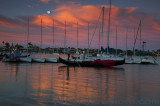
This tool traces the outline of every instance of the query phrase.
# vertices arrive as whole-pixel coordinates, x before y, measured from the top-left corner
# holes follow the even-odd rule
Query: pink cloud
[[[93,34],[99,16],[102,10],[102,7],[90,5],[84,5],[72,3],[71,4],[67,6],[65,5],[61,5],[54,9],[54,14],[50,15],[45,15],[47,14],[34,16],[34,17],[35,18],[30,21],[31,26],[33,25],[38,26],[39,29],[33,28],[35,29],[30,29],[35,31],[38,30],[40,34],[41,19],[42,17],[43,21],[44,41],[44,45],[52,45],[51,38],[52,40],[52,33],[53,19],[54,17],[55,23],[55,33],[56,45],[61,45],[62,47],[64,40],[64,28],[65,30],[64,24],[66,20],[67,26],[67,45],[76,45],[77,22],[78,22],[79,28],[79,46],[87,47],[88,27],[88,23],[90,23],[90,39]],[[152,47],[156,46],[158,44],[157,39],[159,39],[160,29],[160,20],[157,20],[151,15],[136,13],[135,10],[139,8],[135,7],[132,7],[122,8],[114,6],[112,6],[111,13],[111,24],[110,41],[110,45],[111,47],[115,47],[115,25],[119,26],[118,27],[118,39],[119,47],[124,48],[125,48],[125,44],[124,42],[126,38],[126,28],[128,27],[129,31],[128,44],[129,48],[133,48],[133,39],[134,27],[135,27],[137,31],[139,20],[142,19],[142,37],[144,41],[149,41],[150,38],[152,42],[153,40],[157,41],[155,43],[150,46]],[[106,48],[107,44],[107,40],[108,20],[109,5],[104,5],[105,7],[105,16],[104,37],[104,45]],[[4,21],[0,21],[1,25],[2,26],[12,28],[10,27],[19,28],[22,26],[15,23],[11,23]],[[98,33],[99,29],[97,29],[95,35],[93,39],[92,47],[98,47]],[[50,0],[40,0],[45,3],[51,2],[50,1]],[[34,37],[34,39],[39,36],[36,32]],[[100,18],[100,22],[101,24],[102,15]],[[98,26],[99,28],[99,23]]]

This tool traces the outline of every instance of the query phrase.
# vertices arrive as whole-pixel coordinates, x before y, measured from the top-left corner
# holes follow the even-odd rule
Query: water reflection
[[[98,105],[105,104],[116,104],[116,100],[124,100],[128,101],[135,100],[137,101],[142,99],[149,98],[160,99],[159,94],[160,96],[159,88],[160,90],[160,85],[158,81],[160,73],[159,71],[151,71],[148,67],[144,66],[134,65],[125,65],[123,67],[102,68],[82,67],[74,67],[62,66],[62,64],[51,64],[47,63],[43,64],[39,63],[29,64],[24,63],[20,64],[11,64],[1,63],[0,68],[1,66],[0,75],[0,105],[4,100],[4,103],[9,103],[8,105],[20,104],[20,105],[24,104],[29,105],[51,105],[57,103],[57,105],[62,104],[68,105],[81,104],[85,105],[100,104]]]
[[[82,103],[87,104],[88,102],[88,98],[90,99],[90,103],[96,102],[98,104],[103,104],[103,100],[110,100],[115,96],[117,96],[117,91],[115,90],[117,87],[117,79],[121,79],[121,81],[124,81],[124,78],[125,72],[123,68],[113,68],[115,67],[109,68],[91,68],[77,67],[61,66],[57,69],[59,69],[59,73],[60,73],[66,77],[66,80],[63,80],[69,82],[65,85],[63,85],[65,91],[68,91],[63,95],[68,95],[68,92],[73,92],[69,94],[70,97],[74,97],[75,99],[72,98],[71,101],[73,101],[79,97],[82,99],[81,102]],[[70,86],[66,88],[67,84],[70,84]],[[117,89],[121,89],[123,88],[119,88]],[[67,80],[70,79],[69,81]]]

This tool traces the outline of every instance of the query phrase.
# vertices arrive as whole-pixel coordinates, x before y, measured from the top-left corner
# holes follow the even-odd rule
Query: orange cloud
[[[53,17],[55,22],[54,24],[55,26],[55,37],[57,45],[63,45],[64,40],[64,36],[65,22],[66,20],[67,28],[67,45],[75,45],[76,47],[77,26],[77,22],[78,22],[79,32],[79,42],[83,42],[84,43],[79,43],[79,47],[83,45],[83,47],[87,47],[88,27],[88,23],[90,23],[90,39],[93,34],[95,27],[99,17],[102,12],[102,7],[98,6],[88,5],[84,5],[71,3],[71,4],[67,6],[65,5],[61,5],[54,9],[52,15],[42,14],[44,15],[31,16],[30,24],[31,30],[31,34],[33,33],[32,31],[34,28],[34,34],[32,35],[37,35],[37,38],[40,34],[41,18],[42,18],[43,31],[44,37],[44,44],[51,45],[52,42],[48,42],[52,37]],[[124,41],[125,39],[126,32],[126,28],[130,29],[129,36],[129,46],[133,48],[133,38],[134,28],[135,26],[137,32],[138,25],[139,23],[139,19],[142,19],[142,31],[143,39],[154,39],[152,40],[159,38],[158,34],[160,33],[160,21],[155,19],[156,18],[151,15],[136,13],[135,10],[139,8],[135,7],[131,7],[123,8],[112,6],[111,13],[111,26],[110,39],[110,43],[111,47],[115,47],[115,25],[119,26],[118,27],[118,31],[119,45],[121,47],[125,47]],[[22,27],[26,28],[26,24],[22,26],[22,23],[18,24],[17,25],[17,21],[5,21],[1,20],[0,22],[2,27],[15,28],[22,28]],[[104,4],[105,8],[105,17],[104,34],[104,45],[108,46],[107,45],[107,41],[108,23],[108,18],[109,6]],[[95,35],[93,39],[93,43],[94,42],[92,47],[98,47],[98,41],[97,41],[99,33],[99,27],[101,23],[102,17],[101,15],[99,22],[98,27],[96,30]],[[44,1],[46,0],[42,1],[47,3],[51,0]]]

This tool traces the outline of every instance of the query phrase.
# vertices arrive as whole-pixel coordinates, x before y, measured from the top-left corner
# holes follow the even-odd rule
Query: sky
[[[78,33],[78,47],[83,48],[88,48],[88,23],[89,25],[89,32],[90,48],[99,48],[99,37],[101,44],[104,48],[108,46],[108,34],[109,12],[109,8],[110,0],[0,0],[0,45],[3,45],[2,42],[3,41],[15,44],[27,45],[28,27],[28,16],[29,18],[29,42],[40,46],[42,44],[42,48],[43,47],[54,47],[52,46],[61,47],[77,47],[77,31]],[[117,30],[117,42],[118,48],[126,50],[126,37],[127,39],[127,45],[128,49],[133,49],[134,35],[137,35],[136,48],[140,49],[142,44],[140,44],[140,32],[138,31],[138,27],[141,19],[142,24],[141,29],[141,35],[142,41],[147,42],[145,46],[145,50],[155,50],[159,49],[160,35],[160,1],[158,0],[111,0],[111,7],[110,24],[109,45],[112,49],[116,47],[116,28]],[[104,12],[104,17],[103,38],[102,35],[102,9],[103,5],[105,7]],[[41,42],[41,17],[42,19],[42,43]],[[53,19],[54,20],[54,38],[53,36]],[[65,21],[66,23],[66,41],[65,38]],[[53,37],[55,42],[53,44]]]

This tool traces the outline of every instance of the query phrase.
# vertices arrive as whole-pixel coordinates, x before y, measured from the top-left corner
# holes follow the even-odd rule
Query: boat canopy
[[[152,55],[152,53],[145,52],[141,51],[139,51],[139,55]]]

